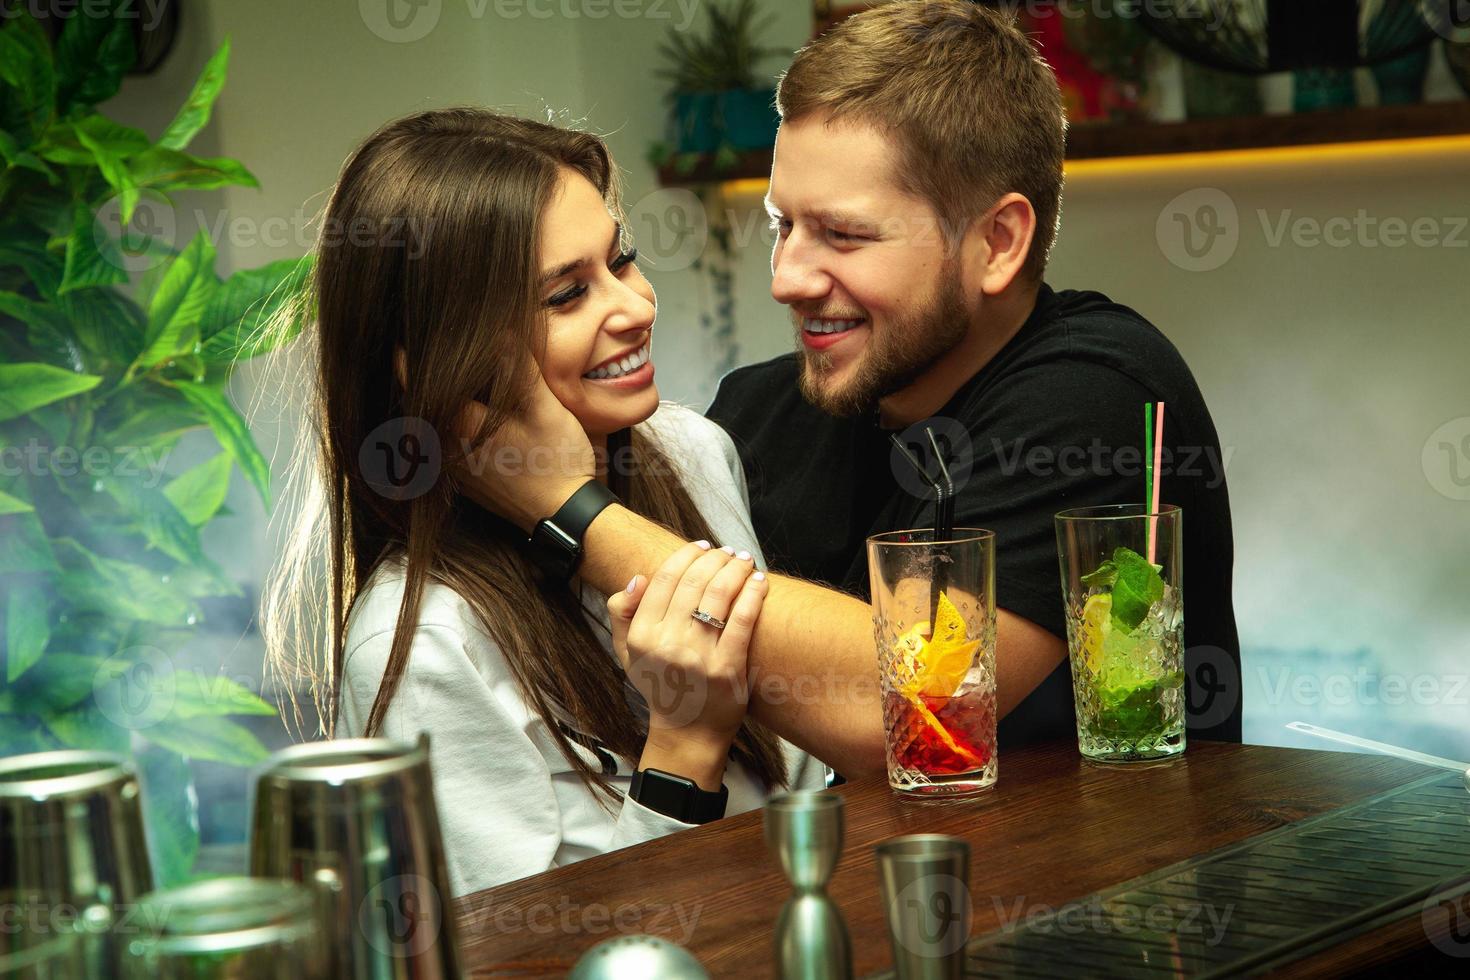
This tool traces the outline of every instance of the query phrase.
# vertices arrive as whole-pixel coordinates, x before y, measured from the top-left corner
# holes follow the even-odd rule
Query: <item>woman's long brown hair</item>
[[[587,620],[579,598],[567,587],[539,588],[517,541],[525,536],[456,493],[450,475],[464,455],[452,435],[465,402],[478,399],[489,409],[475,445],[503,424],[528,394],[534,355],[544,337],[536,255],[540,220],[565,167],[588,178],[616,214],[619,191],[604,142],[594,136],[471,107],[423,112],[392,122],[364,141],[344,166],[326,211],[309,288],[288,315],[307,323],[300,342],[310,376],[309,433],[300,441],[291,490],[296,521],[261,608],[270,669],[281,674],[299,727],[296,685],[307,680],[325,732],[334,738],[351,607],[374,570],[389,559],[406,561],[404,595],[384,676],[363,733],[377,735],[404,673],[411,668],[411,646],[426,583],[443,583],[466,601],[499,648],[527,701],[542,718],[574,771],[609,800],[616,797],[603,771],[595,770],[571,746],[580,735],[635,763],[647,734],[632,687]],[[626,466],[608,468],[627,507],[688,539],[715,538],[669,461],[637,426],[610,439]],[[409,436],[439,435],[441,470],[426,488],[394,493],[361,454],[365,446],[402,437],[403,419],[412,419]],[[775,735],[747,720],[730,753],[769,788],[788,780]],[[400,346],[406,354],[406,388],[395,378],[394,351]],[[326,578],[328,596],[311,586]]]

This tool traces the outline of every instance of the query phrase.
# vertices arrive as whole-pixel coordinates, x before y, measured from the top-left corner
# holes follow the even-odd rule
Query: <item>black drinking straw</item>
[[[936,542],[950,540],[953,536],[954,490],[953,483],[931,427],[925,427],[926,435],[934,451],[939,473],[939,478],[932,477],[895,432],[889,436],[893,444],[927,484],[934,489],[936,495],[935,520],[932,540]],[[940,561],[935,569],[931,581],[931,625],[937,612],[941,592],[948,588],[948,568],[946,562]]]

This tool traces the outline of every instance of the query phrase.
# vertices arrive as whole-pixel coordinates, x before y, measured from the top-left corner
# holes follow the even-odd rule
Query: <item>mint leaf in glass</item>
[[[1150,563],[1141,555],[1125,547],[1119,547],[1115,551],[1112,562],[1116,569],[1116,578],[1112,587],[1112,618],[1115,626],[1129,632],[1135,630],[1147,615],[1151,606],[1163,597],[1164,584],[1160,574],[1162,567]]]
[[[1117,577],[1117,568],[1114,562],[1106,559],[1096,570],[1089,574],[1081,576],[1081,582],[1090,587],[1096,587],[1111,588]]]

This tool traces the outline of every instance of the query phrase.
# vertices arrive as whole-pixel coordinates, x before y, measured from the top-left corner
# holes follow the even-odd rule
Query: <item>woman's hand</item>
[[[748,706],[747,649],[769,586],[764,574],[756,571],[748,553],[709,547],[707,541],[688,545],[675,552],[651,578],[636,575],[628,590],[608,598],[614,648],[627,674],[648,704],[650,714],[648,739],[639,768],[657,768],[693,779],[704,789],[718,791],[729,747],[745,718]],[[723,630],[692,618],[696,609],[726,623]]]
[[[483,507],[530,532],[540,520],[552,516],[573,493],[596,474],[595,456],[587,435],[576,417],[554,396],[537,367],[529,398],[508,420],[455,469],[458,487]],[[467,402],[459,421],[458,438],[472,440],[488,411],[483,403]]]

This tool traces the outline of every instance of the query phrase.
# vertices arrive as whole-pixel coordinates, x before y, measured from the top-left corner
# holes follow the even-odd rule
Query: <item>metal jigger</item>
[[[80,954],[87,966],[74,975],[107,975],[112,969],[114,952],[109,930],[137,898],[152,888],[153,880],[144,833],[139,778],[127,758],[110,753],[68,750],[0,758],[0,899],[21,918],[19,930],[0,930],[0,960],[58,956],[43,973],[39,967],[25,967],[31,976],[67,977],[64,964],[69,943],[56,937],[65,932],[80,933]],[[63,951],[42,954],[38,947]]]
[[[964,975],[965,948],[971,926],[971,900],[968,886],[971,847],[963,839],[944,835],[924,834],[893,838],[877,847],[881,895],[888,924],[897,980],[960,980]]]
[[[123,976],[129,980],[223,980],[240,977],[271,977],[277,980],[328,980],[328,949],[313,890],[297,882],[278,879],[226,877],[153,892],[141,898],[122,962]]]
[[[844,980],[853,976],[850,938],[838,907],[824,890],[841,855],[844,834],[843,797],[828,792],[798,792],[772,798],[764,807],[764,833],[767,845],[772,849],[795,891],[785,905],[776,923],[774,943],[778,976],[786,980]]]
[[[442,838],[432,788],[427,737],[421,736],[416,747],[382,739],[339,740],[293,746],[275,754],[256,783],[249,872],[256,877],[290,878],[315,887],[333,958],[330,975],[347,980],[442,980],[461,976]]]

